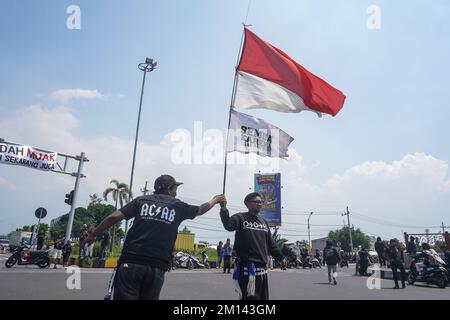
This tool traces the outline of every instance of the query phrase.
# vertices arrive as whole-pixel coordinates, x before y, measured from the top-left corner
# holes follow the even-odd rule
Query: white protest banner
[[[231,111],[231,115],[230,124],[228,132],[228,139],[227,152],[237,151],[243,153],[248,153],[252,152],[262,156],[285,158],[288,158],[287,151],[289,145],[294,139],[285,132],[261,119],[232,110]]]
[[[43,151],[28,146],[5,143],[0,143],[0,163],[12,165],[16,165],[23,166],[45,171],[49,171],[55,169],[57,154],[58,153],[54,152]]]

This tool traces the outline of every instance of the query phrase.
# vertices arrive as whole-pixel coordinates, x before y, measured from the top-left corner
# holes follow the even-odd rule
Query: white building
[[[326,241],[330,238],[327,237],[322,238],[316,239],[311,240],[311,249],[312,249],[311,253],[314,254],[315,250],[318,249],[319,249],[320,252],[322,252],[326,245]]]

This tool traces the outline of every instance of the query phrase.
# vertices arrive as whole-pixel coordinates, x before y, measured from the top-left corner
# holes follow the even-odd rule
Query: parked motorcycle
[[[410,266],[410,272],[408,276],[408,283],[411,285],[417,282],[424,282],[424,283],[437,285],[440,288],[446,288],[448,281],[448,270],[445,268],[446,264],[442,259],[432,248],[431,250],[425,250],[422,252],[415,255],[412,260]]]
[[[201,252],[202,258],[202,262],[201,260],[202,264],[206,267],[205,268],[209,269],[210,267],[209,258],[207,254],[207,251],[205,250]]]
[[[307,268],[311,268],[310,269],[314,266],[313,265],[311,262],[311,258],[308,256],[304,257],[301,258],[302,267],[303,269]]]
[[[296,248],[295,245],[285,245],[282,249],[282,253],[285,257],[287,261],[287,265],[284,267],[291,268],[298,268],[301,264],[299,257],[299,253],[297,256]],[[287,268],[283,268],[284,271]]]
[[[193,263],[194,268],[206,268],[205,264],[202,263],[197,257],[190,255],[191,259]]]
[[[190,269],[197,268],[203,268],[206,266],[201,262],[200,262],[198,258],[187,253],[179,251],[175,256],[174,263],[174,267],[177,268],[186,268],[192,270]]]
[[[290,268],[296,268],[300,267],[301,263],[300,259],[297,256],[293,255],[289,255],[291,256],[287,256],[287,263],[288,261],[287,267]]]
[[[180,252],[177,253],[174,258],[174,264],[173,262],[174,268],[184,268],[193,269],[194,265],[192,260],[191,259],[189,254],[185,253],[180,251]]]
[[[5,265],[6,268],[12,268],[15,264],[20,265],[36,265],[41,268],[45,268],[49,266],[50,260],[48,255],[48,251],[30,251],[28,246],[20,246],[14,250],[12,255],[6,260]]]
[[[321,264],[319,260],[315,257],[312,257],[310,260],[311,263],[313,268],[321,268]]]

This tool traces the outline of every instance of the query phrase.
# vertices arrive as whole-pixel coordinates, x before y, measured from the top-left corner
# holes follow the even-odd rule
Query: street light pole
[[[143,71],[143,79],[142,83],[140,100],[138,116],[136,131],[134,149],[132,165],[130,181],[129,189],[131,194],[132,194],[133,179],[134,173],[135,162],[137,146],[138,137],[141,112],[143,97],[144,88],[146,76],[146,73],[149,72],[153,71],[157,65],[157,62],[155,62],[150,58],[146,58],[145,62],[138,65],[139,70]],[[128,229],[128,221],[126,221],[125,224],[125,234],[127,233]]]
[[[310,218],[313,213],[314,212],[310,212],[308,219],[308,244],[309,248],[308,246],[308,251],[311,251],[311,247],[310,232],[310,223],[309,225]]]

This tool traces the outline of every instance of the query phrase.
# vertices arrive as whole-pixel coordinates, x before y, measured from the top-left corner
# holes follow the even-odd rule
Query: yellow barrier
[[[115,268],[117,264],[117,258],[110,258],[106,259],[104,268]]]

